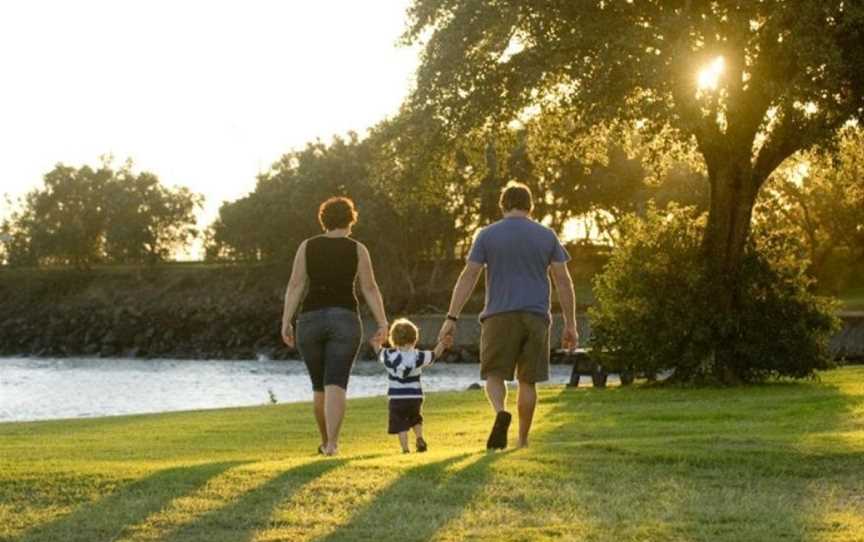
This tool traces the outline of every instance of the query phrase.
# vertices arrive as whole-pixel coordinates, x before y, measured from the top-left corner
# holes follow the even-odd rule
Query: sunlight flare
[[[718,56],[706,66],[701,69],[698,73],[697,80],[697,88],[701,91],[711,91],[716,90],[719,84],[719,81],[725,69],[725,61],[722,56]]]

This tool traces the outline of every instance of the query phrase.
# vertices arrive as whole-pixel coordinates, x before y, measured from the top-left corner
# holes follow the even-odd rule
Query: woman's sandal
[[[317,453],[320,455],[325,455],[325,446],[322,444],[318,446]]]

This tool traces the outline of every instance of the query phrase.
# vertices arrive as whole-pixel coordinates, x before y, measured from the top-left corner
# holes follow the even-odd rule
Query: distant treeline
[[[405,115],[380,123],[363,140],[354,134],[325,143],[318,141],[284,155],[265,173],[259,176],[254,190],[238,200],[223,203],[213,224],[197,225],[194,217],[204,198],[186,188],[167,188],[153,172],[133,172],[130,162],[116,168],[107,158],[97,167],[72,168],[61,164],[45,175],[43,185],[24,196],[0,227],[0,261],[11,267],[56,265],[85,269],[101,263],[152,264],[170,260],[197,239],[204,244],[208,262],[289,262],[301,240],[320,231],[316,218],[317,205],[331,195],[348,195],[357,202],[361,217],[354,234],[371,248],[378,273],[417,303],[439,289],[448,263],[462,258],[477,227],[498,219],[497,197],[501,187],[512,179],[526,183],[538,194],[536,215],[587,253],[604,253],[625,235],[623,217],[674,204],[708,208],[708,182],[692,150],[659,150],[640,141],[637,133],[605,132],[591,139],[574,135],[570,146],[561,146],[570,127],[547,116],[492,135],[467,135],[456,144],[424,139],[423,127],[416,117]],[[755,219],[803,240],[802,259],[827,291],[847,287],[864,261],[864,190],[861,186],[864,139],[860,130],[850,130],[834,157],[815,152],[796,157],[776,173],[757,202]]]

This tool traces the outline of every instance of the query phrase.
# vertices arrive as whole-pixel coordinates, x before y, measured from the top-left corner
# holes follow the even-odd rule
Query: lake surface
[[[200,361],[172,360],[0,358],[0,422],[90,417],[258,405],[270,403],[270,392],[279,403],[310,401],[312,393],[305,367],[300,361]],[[440,363],[424,372],[423,383],[425,391],[460,390],[479,380],[478,365]],[[354,367],[348,391],[348,397],[367,397],[386,394],[386,377],[378,362],[357,362]],[[571,366],[553,365],[551,382],[560,384],[569,381]]]

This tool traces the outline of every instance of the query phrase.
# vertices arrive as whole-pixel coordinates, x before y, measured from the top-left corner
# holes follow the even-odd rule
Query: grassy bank
[[[385,436],[386,404],[383,398],[350,401],[341,458],[325,459],[311,455],[317,444],[307,404],[100,419],[0,425],[0,540],[173,540],[231,541],[248,540],[545,540],[864,540],[864,367],[851,367],[823,374],[819,382],[777,384],[732,390],[621,389],[543,389],[534,443],[530,449],[488,454],[482,450],[490,415],[480,392],[432,394],[426,401],[427,428],[431,452],[401,456],[394,439]]]

